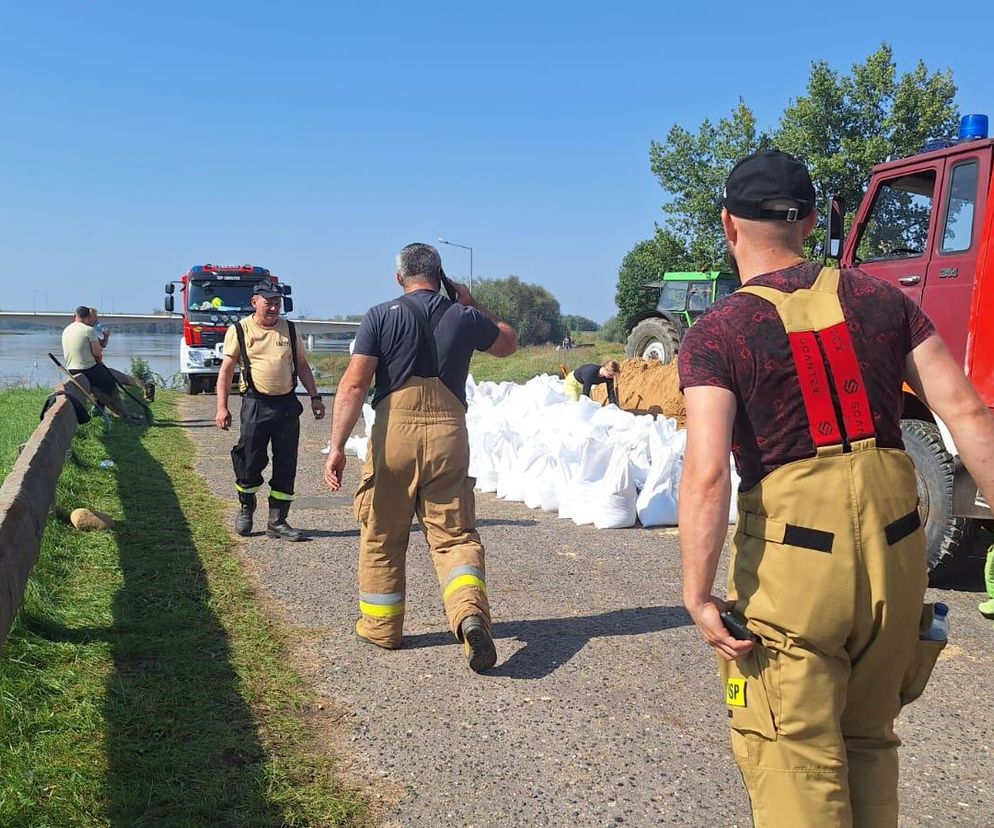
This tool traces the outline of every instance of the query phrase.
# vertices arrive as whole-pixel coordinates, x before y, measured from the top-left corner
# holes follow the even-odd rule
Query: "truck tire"
[[[633,328],[628,337],[626,345],[626,356],[632,358],[650,359],[654,358],[665,364],[670,362],[675,358],[678,348],[681,334],[669,320],[661,317],[651,317],[640,322]]]
[[[201,389],[200,377],[193,374],[183,374],[183,378],[184,390],[187,395],[196,395],[200,393]]]
[[[906,450],[915,465],[920,504],[919,509],[926,538],[929,573],[936,573],[949,564],[960,549],[968,546],[976,530],[976,521],[952,516],[954,469],[953,457],[946,450],[938,429],[933,423],[921,420],[908,419],[901,422],[902,432]]]

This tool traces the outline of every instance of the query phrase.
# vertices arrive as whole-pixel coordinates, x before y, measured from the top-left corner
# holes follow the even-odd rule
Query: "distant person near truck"
[[[581,395],[590,397],[593,386],[602,384],[606,386],[608,403],[617,405],[618,401],[615,380],[621,373],[621,365],[615,360],[608,360],[600,365],[592,364],[584,364],[566,375],[564,382],[564,391],[572,400],[577,401]]]
[[[324,418],[325,407],[305,355],[304,343],[293,323],[281,316],[283,293],[280,285],[267,278],[254,285],[251,301],[254,313],[229,326],[224,341],[224,355],[217,382],[216,426],[224,430],[230,429],[232,418],[228,406],[230,390],[236,366],[241,365],[240,381],[241,393],[239,438],[231,453],[240,508],[235,520],[235,531],[245,537],[251,533],[258,492],[264,484],[263,472],[269,463],[270,447],[272,454],[267,537],[297,542],[304,539],[304,533],[288,525],[287,518],[294,495],[302,406],[295,393],[298,377],[310,396],[310,407],[316,421]]]

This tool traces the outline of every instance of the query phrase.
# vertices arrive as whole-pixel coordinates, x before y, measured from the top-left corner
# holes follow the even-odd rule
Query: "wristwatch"
[[[322,395],[311,395],[310,397],[311,401],[322,401],[323,399]]]

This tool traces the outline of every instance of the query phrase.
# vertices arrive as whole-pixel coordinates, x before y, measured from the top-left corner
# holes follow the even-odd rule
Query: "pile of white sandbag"
[[[611,405],[602,407],[585,396],[575,403],[564,395],[562,379],[543,374],[522,385],[509,382],[476,384],[471,376],[467,381],[468,425],[471,452],[470,475],[476,478],[478,490],[572,519],[577,524],[592,524],[598,528],[618,528],[634,526],[637,520],[646,526],[677,525],[677,500],[687,434],[671,419],[631,414]],[[375,414],[369,405],[363,406],[364,436],[349,437],[346,451],[364,460]],[[733,496],[729,521],[736,520]],[[738,485],[733,470],[733,490]]]
[[[677,499],[687,432],[677,429],[675,420],[628,413],[612,405],[603,407],[584,396],[574,403],[564,395],[562,380],[545,374],[522,385],[467,382],[468,422],[471,450],[470,475],[476,477],[478,489],[568,518],[579,524],[592,524],[599,528],[631,527],[638,521],[647,526],[677,524]]]

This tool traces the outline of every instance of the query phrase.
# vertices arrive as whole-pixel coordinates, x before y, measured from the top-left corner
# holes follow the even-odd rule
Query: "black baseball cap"
[[[257,282],[253,290],[253,295],[259,295],[265,298],[269,299],[283,296],[283,292],[280,286],[268,280]]]
[[[816,194],[807,167],[803,162],[786,153],[776,150],[766,150],[749,156],[741,160],[735,165],[727,178],[721,203],[733,215],[744,219],[796,221],[809,215],[815,207]],[[797,204],[796,208],[775,210],[764,208],[763,203],[776,200],[790,200]]]

